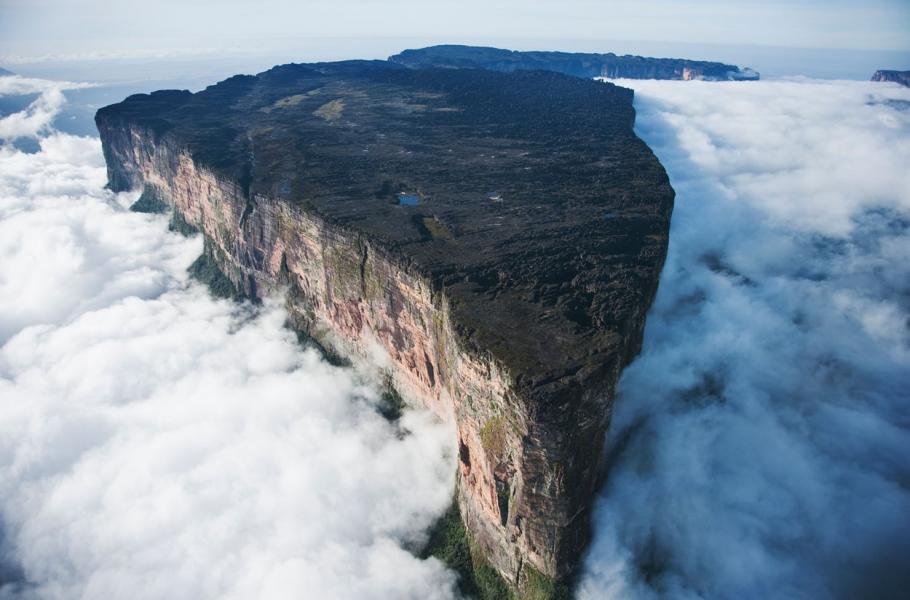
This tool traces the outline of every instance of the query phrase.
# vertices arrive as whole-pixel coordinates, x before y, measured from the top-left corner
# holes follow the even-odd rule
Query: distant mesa
[[[910,87],[910,71],[884,70],[878,70],[872,76],[871,81],[882,82],[893,82],[905,86]]]
[[[509,72],[520,70],[533,70],[554,71],[578,77],[590,78],[601,77],[607,78],[726,81],[759,80],[760,74],[754,70],[724,63],[671,58],[656,58],[628,55],[585,53],[572,53],[552,51],[514,51],[496,48],[455,45],[439,45],[420,49],[407,50],[390,57],[389,61],[413,68],[437,67],[442,68],[481,68],[494,71]]]

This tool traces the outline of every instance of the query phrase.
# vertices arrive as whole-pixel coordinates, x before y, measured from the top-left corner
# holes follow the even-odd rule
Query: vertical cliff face
[[[471,225],[501,194],[483,193],[464,214],[444,210],[445,191],[431,179],[449,177],[458,167],[458,140],[446,134],[448,148],[432,151],[448,160],[445,177],[436,170],[418,180],[413,167],[390,169],[391,156],[409,166],[417,146],[401,139],[378,159],[386,173],[366,188],[391,179],[435,208],[407,208],[382,197],[382,184],[375,193],[346,190],[354,212],[375,204],[370,222],[380,231],[341,211],[338,192],[372,148],[356,141],[352,158],[339,153],[337,138],[353,129],[324,117],[326,104],[340,99],[350,112],[359,98],[372,111],[378,101],[344,80],[338,89],[315,99],[303,114],[316,115],[320,132],[328,131],[334,144],[323,144],[331,160],[348,166],[323,201],[306,178],[327,177],[314,150],[297,157],[292,166],[302,180],[286,179],[272,163],[272,147],[256,140],[257,128],[229,140],[243,160],[215,167],[196,137],[185,135],[172,111],[188,110],[194,120],[206,118],[186,93],[166,92],[140,98],[100,111],[97,120],[113,190],[146,187],[204,234],[206,252],[233,283],[253,298],[284,291],[296,326],[338,353],[374,361],[379,355],[400,393],[457,423],[459,464],[457,496],[463,519],[477,550],[519,593],[541,577],[560,581],[570,576],[588,539],[588,511],[600,469],[603,442],[619,372],[638,350],[645,316],[664,256],[672,194],[661,171],[652,183],[644,169],[643,195],[633,186],[620,195],[608,215],[603,203],[579,217],[603,229],[630,209],[629,233],[591,242],[612,261],[604,267],[604,294],[598,297],[597,256],[586,252],[583,241],[566,243],[566,226],[540,205],[529,213],[517,205],[520,241],[509,244],[508,230],[484,214],[480,236],[470,243]],[[257,101],[255,115],[269,115],[282,102],[297,109],[306,99],[286,92],[318,89],[297,77],[288,89]],[[437,90],[404,88],[424,105],[440,101],[439,115],[467,110]],[[400,123],[386,113],[379,144],[399,134]],[[500,188],[509,189],[509,165],[492,163]],[[537,254],[555,252],[552,243],[567,247],[557,255],[560,273]],[[472,130],[468,155],[490,151]],[[572,269],[565,257],[581,251],[588,270]],[[560,226],[551,234],[532,224],[541,217]],[[492,245],[478,257],[478,267],[469,262],[483,239]],[[498,152],[509,156],[510,150],[499,135],[492,138]],[[307,203],[287,199],[294,194],[308,194]],[[533,265],[542,260],[545,274],[534,272]],[[249,92],[233,100],[235,107],[249,98]],[[511,160],[526,161],[524,148]],[[403,109],[384,96],[392,111]],[[406,113],[433,111],[430,105]],[[484,179],[475,162],[473,176]],[[410,126],[427,127],[425,119]],[[572,213],[585,210],[575,202]],[[622,290],[635,285],[634,295]]]
[[[871,81],[886,82],[894,82],[906,86],[910,86],[910,71],[884,70],[878,70],[872,76]]]

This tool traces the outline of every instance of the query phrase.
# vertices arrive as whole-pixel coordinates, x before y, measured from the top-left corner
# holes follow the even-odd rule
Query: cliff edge
[[[882,82],[893,82],[901,85],[910,87],[910,71],[884,70],[877,70],[871,78],[871,81]]]
[[[644,323],[666,253],[673,194],[665,171],[648,147],[633,132],[632,90],[555,73],[406,68],[388,61],[282,65],[254,76],[235,76],[200,92],[166,91],[137,95],[98,111],[96,118],[113,190],[143,188],[204,234],[206,255],[240,290],[253,297],[285,289],[295,326],[342,355],[367,357],[382,352],[397,390],[457,423],[459,455],[457,501],[474,553],[498,572],[519,595],[571,577],[588,540],[590,508],[601,468],[603,444],[619,374],[639,350]]]

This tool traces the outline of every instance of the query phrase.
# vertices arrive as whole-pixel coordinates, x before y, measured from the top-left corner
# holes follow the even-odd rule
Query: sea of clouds
[[[70,84],[0,77],[0,94],[40,94],[28,109],[0,121],[0,598],[450,598],[455,576],[435,560],[420,561],[410,553],[451,498],[454,473],[451,430],[420,411],[408,411],[397,426],[375,413],[377,389],[363,373],[331,366],[296,343],[278,301],[257,307],[214,300],[186,276],[186,268],[201,251],[201,240],[169,233],[164,218],[126,211],[135,195],[104,192],[105,172],[98,140],[59,133],[51,125]],[[910,91],[890,84],[801,80],[746,83],[623,81],[636,90],[637,129],[666,166],[677,194],[669,255],[640,356],[624,375],[608,442],[610,471],[595,512],[595,535],[577,591],[581,598],[762,598],[895,597],[910,586],[910,333]],[[9,142],[26,136],[40,140],[38,152],[21,152]]]
[[[610,471],[595,512],[595,535],[579,588],[580,598],[898,598],[910,589],[910,203],[910,90],[891,84],[800,80],[735,83],[623,81],[636,90],[637,129],[666,167],[677,195],[667,262],[647,325],[643,353],[623,376],[608,444]]]
[[[421,411],[407,411],[397,425],[376,413],[377,388],[365,374],[329,365],[284,328],[285,313],[277,300],[254,306],[213,300],[204,288],[188,280],[185,268],[201,253],[201,240],[170,233],[165,218],[126,211],[136,195],[105,192],[106,175],[99,140],[58,133],[50,126],[70,84],[0,77],[0,94],[39,94],[26,110],[0,119],[0,598],[111,599],[452,598],[454,575],[434,559],[418,560],[409,550],[420,544],[430,523],[449,505],[454,485],[453,431]],[[27,154],[10,143],[25,136],[39,139],[41,149]]]

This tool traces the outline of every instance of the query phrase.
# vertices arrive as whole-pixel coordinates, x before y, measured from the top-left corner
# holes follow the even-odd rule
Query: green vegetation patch
[[[237,300],[241,300],[245,297],[236,287],[233,283],[220,269],[207,248],[190,266],[188,270],[191,276],[201,283],[207,286],[212,295],[217,297]]]
[[[384,383],[382,392],[378,406],[379,413],[386,419],[391,422],[395,422],[399,420],[403,413],[406,404],[400,393],[396,390],[390,376]]]
[[[458,583],[460,592],[465,596],[482,600],[515,600],[515,597],[497,571],[487,563],[471,540],[467,531],[463,524],[457,502],[454,498],[452,504],[446,512],[434,525],[430,532],[429,542],[420,556],[421,558],[436,557],[459,575]]]
[[[297,94],[293,95],[287,96],[278,100],[268,107],[264,107],[260,109],[261,112],[268,113],[276,109],[281,109],[294,106],[298,104],[310,96],[307,94]]]
[[[345,106],[345,101],[339,98],[325,103],[312,113],[316,116],[331,122],[336,121],[341,117]]]
[[[194,235],[200,231],[193,225],[188,222],[178,210],[174,210],[172,214],[171,220],[169,224],[169,230],[176,232],[188,237]]]
[[[572,596],[572,590],[570,586],[563,583],[559,583],[543,574],[530,564],[525,564],[523,569],[524,579],[523,593],[522,598],[526,600],[569,600]]]
[[[355,255],[349,246],[345,245],[326,253],[326,262],[331,270],[331,284],[333,295],[340,298],[359,298],[362,292],[360,283],[361,275],[361,265],[359,261],[360,257]]]
[[[290,326],[294,332],[300,345],[305,348],[311,348],[317,351],[324,360],[333,366],[338,367],[350,367],[352,364],[350,360],[319,341],[307,333],[297,325],[292,322]]]
[[[129,209],[131,211],[140,213],[161,214],[168,212],[169,208],[168,204],[162,199],[160,194],[157,189],[151,186],[146,186],[138,200],[131,205]]]
[[[500,461],[504,456],[506,448],[506,426],[504,417],[500,414],[487,420],[484,424],[480,431],[481,443],[489,458],[495,463]]]
[[[450,240],[454,238],[450,230],[440,221],[435,217],[423,217],[422,221],[425,228],[434,239],[441,239]]]

